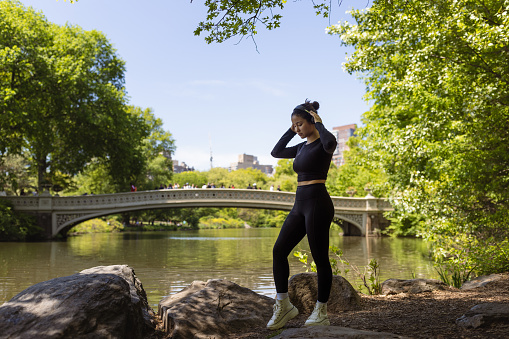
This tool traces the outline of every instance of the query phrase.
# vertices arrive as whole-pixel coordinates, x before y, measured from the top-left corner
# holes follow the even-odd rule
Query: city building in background
[[[271,165],[263,165],[259,164],[257,157],[252,155],[243,154],[238,156],[238,162],[234,163],[231,163],[230,167],[230,171],[234,171],[240,169],[252,168],[257,169],[268,175],[272,175],[273,171],[273,166]]]
[[[173,164],[173,172],[176,173],[180,173],[188,171],[194,171],[194,167],[189,167],[185,162],[179,163],[179,161],[177,160],[172,160]]]
[[[349,138],[354,135],[356,130],[357,126],[356,124],[351,124],[349,125],[341,126],[337,127],[333,127],[332,133],[336,136],[337,142],[337,146],[336,150],[333,155],[332,161],[337,167],[341,166],[345,163],[344,156],[345,151],[350,150],[346,144]]]

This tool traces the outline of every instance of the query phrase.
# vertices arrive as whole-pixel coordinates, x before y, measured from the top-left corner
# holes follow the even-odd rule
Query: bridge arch
[[[60,225],[57,221],[57,228],[55,231],[56,234],[63,233],[77,224],[85,221],[110,215],[141,210],[147,210],[147,207],[138,207],[134,208],[132,207],[117,210],[105,211],[99,213],[87,214],[57,214],[57,218],[65,218]],[[362,227],[360,224],[362,217],[358,218],[357,215],[346,215],[338,214],[334,216],[333,222],[343,229],[344,234],[358,236],[362,235]],[[244,207],[236,205],[235,206],[231,205],[218,206],[214,204],[209,206],[201,204],[201,205],[191,203],[178,206],[156,206],[149,208],[152,209],[185,208],[213,207],[218,208],[225,208],[229,207],[240,208],[258,208],[251,206],[246,206]],[[282,208],[274,209],[276,208],[257,207],[260,209],[268,209],[288,211],[289,212],[291,208]],[[355,229],[355,231],[351,230],[352,225]],[[347,225],[344,224],[345,221]]]

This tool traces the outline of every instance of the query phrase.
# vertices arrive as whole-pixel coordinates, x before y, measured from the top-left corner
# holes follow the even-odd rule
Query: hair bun
[[[316,101],[315,100],[312,104],[313,107],[316,112],[318,110],[320,106],[318,102]]]

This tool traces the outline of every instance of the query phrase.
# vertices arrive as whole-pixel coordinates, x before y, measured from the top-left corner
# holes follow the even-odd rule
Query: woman
[[[298,315],[298,309],[291,304],[288,295],[288,285],[289,271],[288,256],[296,245],[307,235],[311,253],[316,264],[318,279],[318,296],[316,305],[313,312],[304,325],[309,326],[330,324],[327,314],[327,302],[329,297],[332,281],[332,272],[328,256],[329,242],[329,229],[334,213],[334,208],[325,186],[328,171],[333,154],[337,146],[336,138],[325,128],[320,117],[317,113],[319,105],[316,101],[312,103],[307,100],[304,104],[298,105],[293,111],[291,116],[292,126],[281,138],[271,153],[275,158],[294,158],[293,170],[298,174],[298,184],[294,206],[284,222],[273,249],[273,271],[277,294],[273,316],[266,327],[270,329],[278,329],[282,327],[291,319]],[[287,147],[288,142],[297,134],[306,141],[292,147]]]

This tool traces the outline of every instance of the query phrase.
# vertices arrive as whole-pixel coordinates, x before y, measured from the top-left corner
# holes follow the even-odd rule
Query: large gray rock
[[[461,290],[468,290],[477,288],[484,287],[492,283],[501,279],[503,275],[499,274],[490,274],[492,275],[482,276],[478,277],[470,281],[465,282],[461,287]]]
[[[509,304],[493,303],[483,303],[485,304],[480,304],[473,307],[466,313],[461,317],[455,320],[457,325],[466,328],[476,328],[486,326],[495,323],[509,323]]]
[[[335,326],[316,326],[318,327],[300,328],[292,328],[284,330],[284,331],[272,339],[288,339],[292,338],[299,339],[311,339],[334,338],[349,338],[353,339],[366,338],[389,339],[394,339],[396,338],[403,339],[404,337],[389,333],[383,332],[377,332],[353,329]]]
[[[114,274],[124,279],[129,284],[130,290],[131,301],[135,308],[141,309],[145,325],[149,328],[153,329],[156,325],[155,314],[151,307],[149,306],[146,293],[141,282],[135,274],[134,270],[127,265],[112,265],[108,266],[100,266],[84,270],[79,273],[84,274]]]
[[[165,330],[173,339],[186,338],[229,338],[231,334],[249,330],[254,327],[265,326],[272,315],[272,307],[275,299],[260,295],[248,289],[226,280],[218,279],[211,279],[206,282],[196,281],[178,293],[162,300],[159,304],[159,315],[163,322]]]
[[[382,283],[382,294],[385,295],[404,293],[416,294],[417,293],[428,292],[436,290],[444,290],[449,289],[448,285],[438,280],[432,279],[413,279],[409,280],[393,279],[388,279]]]
[[[295,274],[290,278],[288,291],[290,299],[293,305],[297,307],[300,313],[311,313],[315,306],[317,299],[317,273],[308,273]],[[338,312],[352,310],[356,310],[360,308],[360,297],[351,284],[347,280],[340,276],[333,276],[333,280],[330,295],[327,306],[328,312]]]
[[[125,279],[118,275],[97,270],[96,273],[86,274],[80,273],[39,283],[24,290],[0,307],[0,332],[3,338],[130,338],[141,338],[152,329],[147,324],[144,320],[141,302],[133,302],[130,285]]]

